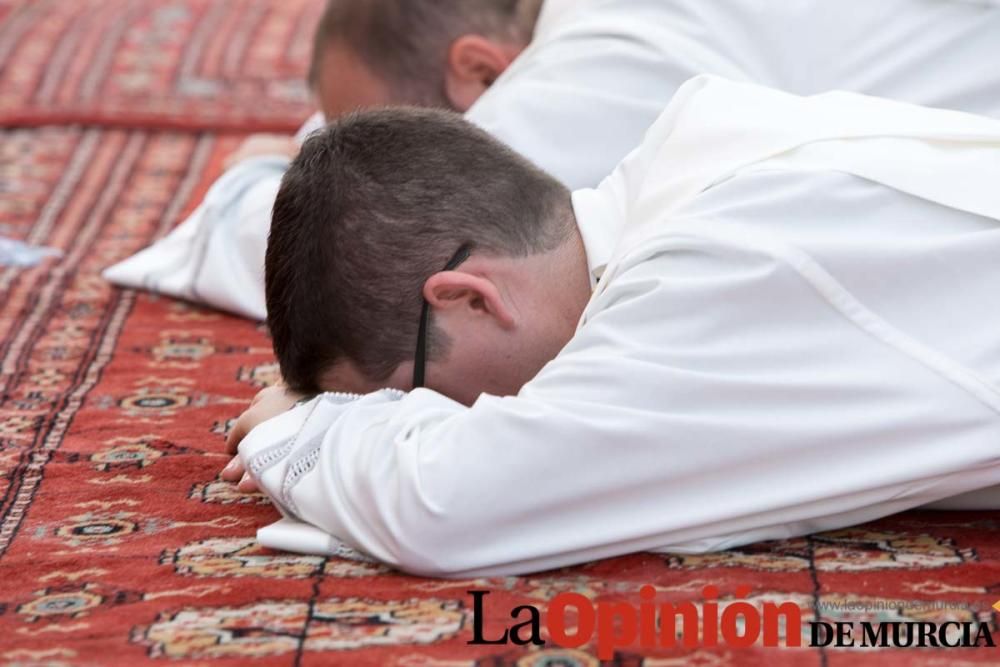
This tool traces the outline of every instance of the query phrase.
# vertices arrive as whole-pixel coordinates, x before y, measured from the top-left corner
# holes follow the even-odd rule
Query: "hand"
[[[228,170],[238,163],[252,157],[268,155],[280,155],[293,158],[298,154],[300,147],[293,137],[274,134],[254,134],[245,139],[242,143],[224,162],[224,168]]]
[[[236,455],[221,473],[221,478],[226,481],[234,482],[238,481],[238,489],[243,492],[252,492],[257,490],[256,482],[246,473],[244,464],[237,453],[239,443],[257,425],[290,409],[303,395],[291,391],[284,384],[280,383],[264,389],[255,396],[247,410],[243,412],[230,431],[226,441],[227,452]]]
[[[220,475],[221,479],[225,481],[237,483],[237,488],[240,492],[247,493],[252,493],[259,490],[256,481],[246,472],[245,467],[240,456],[236,454],[223,470]]]

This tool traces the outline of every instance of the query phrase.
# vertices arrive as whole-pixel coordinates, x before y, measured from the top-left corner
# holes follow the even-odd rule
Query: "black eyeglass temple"
[[[424,387],[426,355],[426,344],[430,305],[424,297],[420,317],[414,363],[412,389]],[[472,245],[467,242],[459,248],[442,270],[447,271],[454,269],[467,260],[471,253]]]

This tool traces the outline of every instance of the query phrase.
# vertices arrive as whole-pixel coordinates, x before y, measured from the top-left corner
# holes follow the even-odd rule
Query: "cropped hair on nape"
[[[567,239],[575,226],[569,192],[561,183],[454,112],[406,107],[395,107],[352,113],[309,137],[284,177],[275,202],[265,261],[265,291],[270,333],[284,379],[294,390],[319,392],[320,378],[340,361],[350,361],[370,381],[383,381],[402,363],[413,358],[423,300],[423,285],[465,244],[473,255],[522,257],[553,250]],[[446,351],[448,342],[431,320],[427,338],[427,359],[434,359]]]

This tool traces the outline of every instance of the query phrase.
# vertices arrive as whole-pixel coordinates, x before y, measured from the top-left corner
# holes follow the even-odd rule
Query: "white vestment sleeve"
[[[218,178],[206,194],[204,200],[191,214],[166,236],[132,256],[106,269],[102,276],[120,287],[148,290],[207,305],[251,319],[262,320],[266,317],[263,286],[264,258],[273,205],[282,178],[290,163],[288,156],[268,155],[250,158],[235,165]],[[318,111],[304,123],[295,136],[300,143],[312,132],[322,127],[325,121]]]
[[[263,156],[248,159],[232,167],[215,182],[194,212],[167,236],[129,258],[106,269],[102,276],[120,287],[148,290],[200,303],[248,318],[262,320],[266,317],[263,289],[264,257],[272,207],[283,175],[289,163],[288,158],[280,156]]]
[[[374,557],[413,573],[442,576],[491,575],[529,572],[642,550],[704,551],[850,525],[1000,482],[999,424],[995,411],[917,360],[884,343],[831,307],[795,269],[771,256],[691,238],[623,270],[589,308],[590,317],[567,348],[515,397],[483,396],[469,409],[429,390],[375,393],[356,400],[327,395],[257,427],[239,449],[263,489],[289,514]]]

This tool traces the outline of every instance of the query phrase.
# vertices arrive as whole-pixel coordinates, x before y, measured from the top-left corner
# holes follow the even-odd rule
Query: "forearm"
[[[586,331],[516,397],[483,396],[470,409],[426,389],[404,395],[375,394],[350,402],[324,397],[255,428],[240,451],[251,462],[268,449],[279,453],[280,464],[255,472],[265,491],[292,515],[391,565],[419,574],[441,576],[520,574],[644,550],[704,551],[847,526],[1000,482],[995,413],[906,357],[890,353],[820,304],[795,303],[804,321],[819,318],[841,334],[824,339],[853,351],[844,361],[853,371],[832,370],[827,361],[836,350],[810,345],[807,354],[747,342],[775,340],[769,319],[766,332],[719,325],[711,331],[732,340],[718,341],[699,333],[696,345],[679,337],[665,345],[662,332],[642,314],[657,312],[667,319],[702,306],[699,295],[684,300],[657,268],[631,282],[618,278],[622,292],[598,297],[614,304],[589,320]],[[628,330],[643,346],[622,339],[621,320],[649,323]],[[633,354],[610,354],[611,340]],[[289,477],[295,462],[307,463],[306,470]],[[914,406],[935,406],[919,420]],[[872,410],[871,395],[882,398],[878,410]],[[772,280],[776,270],[752,272]]]
[[[287,514],[315,526],[372,556],[408,571],[440,576],[495,572],[530,571],[656,546],[653,538],[631,543],[632,528],[619,517],[603,522],[599,515],[618,512],[639,502],[645,491],[633,484],[635,471],[643,466],[641,459],[623,463],[616,472],[614,442],[603,438],[588,418],[567,414],[566,407],[522,399],[483,396],[472,410],[432,392],[420,391],[399,400],[399,395],[375,394],[351,403],[336,404],[338,398],[323,397],[256,428],[239,449],[263,488]]]
[[[289,514],[395,567],[426,576],[514,575],[645,550],[708,551],[850,525],[896,512],[1000,479],[1000,465],[984,461],[947,470],[927,459],[902,463],[903,441],[889,442],[878,452],[862,440],[833,459],[824,440],[757,449],[742,447],[738,439],[716,449],[706,437],[685,446],[664,435],[644,434],[630,441],[628,419],[645,422],[643,414],[568,415],[558,406],[526,405],[519,399],[486,398],[488,403],[516,402],[516,407],[485,406],[492,416],[469,418],[470,411],[436,394],[425,392],[410,404],[377,394],[346,406],[306,405],[259,427],[241,450],[250,460],[297,437],[278,464],[257,473],[264,489]],[[886,474],[889,461],[895,461],[895,472]],[[470,431],[472,420],[485,427]]]

